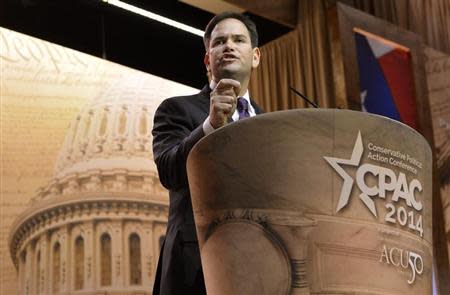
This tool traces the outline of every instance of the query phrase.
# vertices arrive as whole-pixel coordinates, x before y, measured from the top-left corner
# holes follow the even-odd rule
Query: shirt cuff
[[[215,130],[213,126],[212,126],[210,122],[209,115],[205,120],[203,124],[203,130],[205,135],[209,135],[211,133]]]

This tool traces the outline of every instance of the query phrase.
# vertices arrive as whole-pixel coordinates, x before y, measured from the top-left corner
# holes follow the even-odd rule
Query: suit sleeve
[[[164,101],[157,110],[154,117],[153,136],[153,153],[160,180],[163,186],[170,190],[176,190],[188,186],[186,167],[187,156],[192,148],[204,135],[202,125],[195,126],[192,117],[192,110],[189,110],[189,106],[169,99]]]

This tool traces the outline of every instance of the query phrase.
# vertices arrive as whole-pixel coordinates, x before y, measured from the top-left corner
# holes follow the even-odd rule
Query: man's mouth
[[[237,60],[237,57],[235,55],[231,54],[224,54],[222,57],[222,61],[228,62],[226,61],[232,61]]]

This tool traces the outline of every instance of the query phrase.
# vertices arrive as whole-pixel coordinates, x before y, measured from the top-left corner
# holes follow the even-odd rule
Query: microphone
[[[289,87],[295,94],[299,96],[304,100],[311,105],[316,108],[319,108],[317,104],[313,102],[304,95],[295,89],[291,86],[289,86]]]

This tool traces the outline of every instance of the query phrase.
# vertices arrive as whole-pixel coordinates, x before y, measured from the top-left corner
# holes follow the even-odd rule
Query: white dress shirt
[[[209,115],[205,120],[203,124],[203,130],[205,134],[206,135],[207,135],[211,133],[216,129],[211,125],[209,117]],[[245,93],[242,97],[247,100],[249,108],[248,111],[251,117],[256,115],[255,110],[250,101],[248,88]],[[234,122],[238,120],[239,120],[239,114],[237,108],[236,108],[231,118]],[[218,84],[213,80],[212,79],[209,86],[212,91],[216,86]]]

